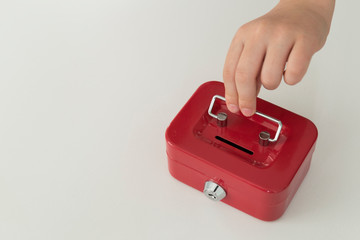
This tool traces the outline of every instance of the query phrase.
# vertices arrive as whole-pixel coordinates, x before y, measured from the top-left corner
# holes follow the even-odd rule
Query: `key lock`
[[[263,131],[259,133],[259,144],[263,146],[267,146],[271,142],[275,142],[278,140],[282,127],[282,123],[281,121],[260,112],[256,111],[255,114],[265,118],[278,124],[278,128],[274,137],[275,138],[270,138],[270,133]],[[212,200],[219,201],[226,197],[226,193],[224,189],[213,181],[206,181],[203,192],[206,196]],[[220,111],[216,116],[212,111],[213,107],[217,98],[221,100],[226,101],[224,97],[218,95],[214,95],[212,99],[208,110],[208,114],[213,118],[217,119],[217,123],[219,127],[226,127],[227,123],[227,119],[228,117],[226,113]]]

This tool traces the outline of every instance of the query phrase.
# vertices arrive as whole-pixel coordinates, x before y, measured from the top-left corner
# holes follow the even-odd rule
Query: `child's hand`
[[[225,63],[223,75],[226,93],[225,95],[228,108],[231,112],[238,112],[240,107],[242,113],[246,116],[250,116],[254,114],[256,109],[256,98],[262,85],[267,89],[274,89],[278,87],[284,74],[284,80],[288,85],[293,85],[301,81],[306,72],[313,54],[322,48],[325,43],[330,27],[331,20],[335,2],[334,0],[281,0],[277,6],[265,15],[246,24],[239,28],[232,42]],[[284,73],[285,63],[286,65],[286,70]]]

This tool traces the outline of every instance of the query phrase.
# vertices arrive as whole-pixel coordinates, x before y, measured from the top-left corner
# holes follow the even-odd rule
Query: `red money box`
[[[257,99],[257,113],[248,119],[239,113],[235,114],[228,111],[224,100],[224,83],[212,81],[201,85],[176,116],[167,129],[166,136],[168,163],[170,174],[180,181],[202,192],[209,198],[215,201],[221,201],[257,218],[268,221],[275,220],[283,214],[296,192],[308,171],[317,136],[317,129],[311,121],[303,117],[261,99]]]

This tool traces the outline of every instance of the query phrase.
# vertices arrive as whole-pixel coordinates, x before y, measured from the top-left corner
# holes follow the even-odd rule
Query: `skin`
[[[270,90],[276,89],[279,85],[282,79],[289,85],[293,85],[301,81],[307,70],[312,56],[324,46],[329,32],[335,4],[335,0],[281,0],[273,9],[266,14],[240,27],[233,39],[227,55],[224,67],[223,76],[225,87],[225,95],[227,106],[230,111],[235,113],[241,111],[243,115],[248,117],[253,115],[256,110],[256,98],[262,86]]]

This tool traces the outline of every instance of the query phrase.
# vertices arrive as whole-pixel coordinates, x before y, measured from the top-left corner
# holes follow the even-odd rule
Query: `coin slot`
[[[216,139],[222,142],[238,149],[250,155],[253,155],[253,152],[241,146],[234,143],[219,136],[215,136]]]

